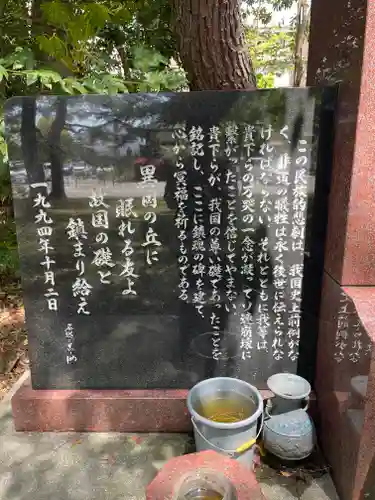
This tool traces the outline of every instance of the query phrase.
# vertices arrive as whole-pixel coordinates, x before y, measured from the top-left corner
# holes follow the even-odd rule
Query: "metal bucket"
[[[248,467],[252,466],[254,455],[254,446],[263,426],[263,399],[257,388],[242,380],[225,377],[218,377],[205,380],[195,385],[189,392],[187,402],[188,409],[190,413],[194,429],[196,447],[197,451],[213,450],[237,460]],[[240,395],[251,400],[256,408],[252,415],[243,420],[231,423],[217,422],[206,418],[197,412],[203,402],[221,393]],[[260,416],[262,421],[257,434],[257,426]]]

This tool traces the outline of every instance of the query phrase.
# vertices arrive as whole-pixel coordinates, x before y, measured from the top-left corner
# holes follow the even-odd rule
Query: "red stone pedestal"
[[[324,453],[332,468],[331,472],[341,500],[361,500],[372,497],[375,492],[375,322],[375,287],[343,287],[342,289],[350,298],[355,309],[353,320],[360,321],[361,326],[359,339],[364,348],[372,345],[372,352],[354,363],[346,356],[342,363],[337,363],[334,358],[337,322],[333,321],[340,306],[340,296],[337,292],[337,283],[329,276],[325,274],[318,346],[317,369],[315,384],[319,417],[319,438]],[[368,377],[367,388],[362,398],[358,394],[354,397],[351,382],[357,376]],[[353,340],[347,343],[350,350]]]
[[[13,418],[16,431],[37,432],[66,432],[70,431],[83,432],[173,432],[183,433],[192,431],[192,426],[186,403],[188,391],[184,389],[176,390],[33,390],[29,378],[15,394],[12,399]],[[310,412],[314,419],[316,413],[316,400],[313,393],[310,398]],[[263,399],[273,398],[273,394],[267,390],[260,390]]]
[[[58,432],[74,431],[81,432],[85,431],[98,432],[187,432],[191,430],[191,423],[186,406],[187,390],[33,390],[29,380],[16,393],[12,399],[12,406],[15,429],[19,431]]]

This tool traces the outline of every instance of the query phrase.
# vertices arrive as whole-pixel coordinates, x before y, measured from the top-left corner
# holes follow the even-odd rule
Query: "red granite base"
[[[186,406],[187,390],[33,390],[29,380],[16,392],[12,399],[12,406],[14,423],[16,431],[59,432],[75,431],[82,432],[185,432],[191,431],[191,423]]]
[[[359,445],[359,451],[357,457],[357,469],[354,483],[353,500],[361,500],[365,498],[373,498],[375,491],[375,479],[374,475],[375,457],[375,319],[374,315],[375,305],[375,287],[350,287],[345,289],[346,292],[351,298],[355,304],[358,315],[372,344],[372,353],[369,365],[367,391],[363,403],[363,425]]]
[[[361,340],[363,345],[372,344],[372,355],[353,364],[346,359],[338,365],[334,360],[334,346],[336,330],[334,321],[327,321],[329,314],[336,314],[340,302],[336,283],[326,274],[324,279],[317,361],[317,371],[315,385],[317,396],[319,420],[319,438],[324,453],[331,467],[331,472],[339,495],[342,500],[363,500],[375,493],[375,338],[375,287],[347,287],[343,288],[354,304],[357,317],[363,325]],[[350,379],[357,375],[368,376],[367,394],[364,398],[350,396]]]
[[[355,431],[347,415],[348,394],[337,392],[333,392],[319,397],[320,423],[320,442],[327,460],[331,467],[331,471],[340,499],[345,500],[354,500],[353,492],[356,473],[358,465],[357,460],[360,436]]]
[[[176,432],[182,433],[193,431],[186,403],[188,390],[37,390],[33,390],[29,378],[15,394],[12,399],[13,418],[16,431],[37,432],[66,432],[70,431],[83,432]],[[314,419],[316,411],[316,400],[313,393],[310,398],[310,412]],[[262,398],[267,399],[273,396],[269,390],[261,390]]]

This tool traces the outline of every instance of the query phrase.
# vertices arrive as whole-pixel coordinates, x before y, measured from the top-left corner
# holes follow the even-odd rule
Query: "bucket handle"
[[[228,455],[233,458],[237,458],[245,452],[249,450],[256,442],[260,435],[263,429],[264,423],[264,414],[262,411],[261,418],[261,424],[258,432],[255,438],[245,443],[239,447],[235,450],[226,450],[217,446],[206,438],[199,429],[195,421],[194,417],[190,417],[194,428],[198,435],[210,446],[214,448],[219,452]]]
[[[307,411],[309,408],[310,402],[310,398],[308,395],[305,399],[305,408],[304,406],[303,411]]]

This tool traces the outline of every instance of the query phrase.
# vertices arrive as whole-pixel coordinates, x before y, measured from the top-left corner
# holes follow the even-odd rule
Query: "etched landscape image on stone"
[[[212,376],[235,376],[264,387],[269,375],[283,371],[297,372],[300,342],[316,335],[311,329],[319,301],[320,285],[314,287],[310,279],[314,255],[322,255],[324,242],[313,236],[314,208],[323,201],[315,183],[319,170],[318,154],[325,108],[330,96],[328,89],[305,88],[236,92],[195,92],[176,94],[132,94],[113,97],[98,96],[19,98],[7,102],[6,126],[30,351],[33,388],[190,388],[201,379]]]

